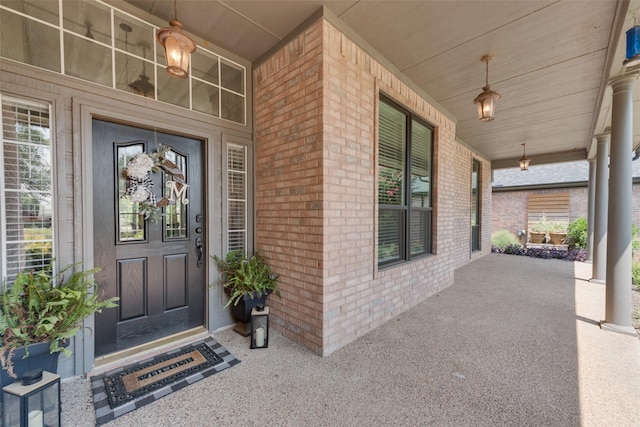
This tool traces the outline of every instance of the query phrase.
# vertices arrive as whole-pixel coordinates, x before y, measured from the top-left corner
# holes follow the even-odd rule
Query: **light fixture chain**
[[[175,21],[178,21],[177,8],[177,0],[174,0],[174,11]]]
[[[487,86],[489,85],[488,80],[489,80],[488,77],[489,67],[488,62],[489,64],[489,59],[488,59],[484,62],[486,62],[486,81],[485,86]]]

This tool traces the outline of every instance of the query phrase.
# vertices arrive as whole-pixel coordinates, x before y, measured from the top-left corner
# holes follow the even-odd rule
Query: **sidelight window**
[[[39,270],[49,265],[53,258],[54,234],[52,217],[53,207],[51,131],[50,126],[50,105],[0,96],[2,107],[0,118],[2,125],[2,143],[0,155],[3,171],[0,177],[0,217],[2,238],[0,247],[2,263],[1,267],[1,278],[11,283],[18,273],[28,270]]]
[[[378,181],[378,264],[382,266],[409,260],[413,258],[431,253],[432,207],[432,183],[433,129],[417,117],[387,99],[381,98],[379,112]]]

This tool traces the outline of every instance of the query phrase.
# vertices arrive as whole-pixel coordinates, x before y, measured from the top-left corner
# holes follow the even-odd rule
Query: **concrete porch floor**
[[[273,333],[267,350],[249,350],[249,340],[229,330],[214,335],[242,363],[114,420],[107,426],[499,426],[639,426],[640,418],[640,339],[599,329],[596,323],[604,318],[604,286],[587,282],[591,275],[591,264],[492,254],[456,270],[455,284],[324,359],[319,357],[278,334]],[[88,379],[76,378],[63,380],[63,426],[94,426],[95,419]]]

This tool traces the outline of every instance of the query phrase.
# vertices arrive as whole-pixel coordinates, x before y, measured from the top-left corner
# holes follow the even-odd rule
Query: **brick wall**
[[[452,284],[454,268],[470,260],[470,193],[472,152],[455,141],[455,124],[323,18],[314,23],[254,70],[256,145],[256,248],[281,276],[282,299],[271,298],[275,328],[319,354],[327,355],[442,289]],[[434,155],[435,186],[434,239],[435,255],[393,268],[378,271],[376,259],[376,131],[378,95],[381,91],[422,117],[436,128]],[[481,158],[483,171],[482,210],[488,225],[491,210],[490,165]],[[490,230],[487,226],[482,233],[482,255],[490,250]]]
[[[569,191],[569,214],[571,222],[580,217],[588,217],[588,187],[576,187],[567,189],[557,189],[526,191],[505,191],[493,192],[491,206],[492,212],[489,214],[492,219],[492,231],[506,229],[517,235],[517,230],[527,228],[527,212],[528,198],[530,194],[548,194]],[[632,223],[640,227],[640,184],[634,184],[632,188]],[[640,252],[634,254],[633,259],[640,262]]]

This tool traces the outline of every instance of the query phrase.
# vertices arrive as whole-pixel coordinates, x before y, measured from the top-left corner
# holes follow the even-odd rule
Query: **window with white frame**
[[[227,226],[227,247],[228,251],[236,250],[247,251],[247,150],[246,146],[233,144],[227,145],[227,215],[228,219]]]
[[[1,247],[2,259],[2,277],[10,283],[18,273],[27,270],[38,270],[50,264],[53,258],[53,240],[52,161],[50,119],[50,105],[0,96],[2,108],[0,118],[2,125],[2,148],[0,158],[3,168],[3,172],[0,178],[0,220],[2,227],[2,243]]]
[[[184,79],[171,78],[165,71],[164,51],[156,41],[157,27],[99,0],[78,0],[74,1],[52,0],[24,0],[20,1],[0,1],[0,26],[2,33],[0,44],[0,56],[9,59],[174,105],[240,124],[246,124],[246,67],[200,46],[192,55],[189,78]]]
[[[433,129],[412,113],[381,96],[379,106],[378,184],[378,266],[386,266],[431,253],[432,229],[432,187]]]

